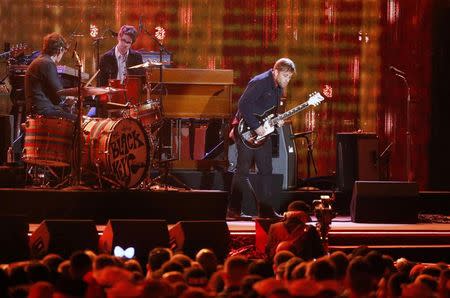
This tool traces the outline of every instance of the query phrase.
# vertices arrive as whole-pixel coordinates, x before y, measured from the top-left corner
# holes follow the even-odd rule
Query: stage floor
[[[30,234],[34,231],[42,220],[49,219],[92,219],[97,225],[97,230],[101,234],[109,219],[165,219],[169,227],[179,221],[200,221],[225,220],[228,192],[216,190],[198,190],[154,191],[132,190],[90,191],[68,191],[49,189],[0,188],[0,215],[24,215],[27,219]],[[364,245],[377,249],[394,257],[404,256],[413,259],[420,255],[420,261],[436,262],[442,260],[450,263],[450,217],[448,213],[449,193],[424,192],[420,194],[421,214],[426,210],[440,210],[439,220],[423,221],[415,224],[365,223],[353,223],[348,216],[340,215],[333,219],[329,236],[329,250],[341,250],[349,252],[357,246]],[[256,243],[256,234],[257,226],[255,221],[227,221],[232,237],[248,237],[251,243]],[[280,199],[285,204],[293,200],[305,199],[309,202],[318,197],[324,192],[289,191],[282,193]],[[437,214],[429,217],[436,219]],[[312,224],[316,224],[314,216]],[[205,238],[208,232],[206,227]]]

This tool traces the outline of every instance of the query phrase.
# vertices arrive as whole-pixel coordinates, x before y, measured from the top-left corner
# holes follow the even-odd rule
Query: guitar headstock
[[[308,99],[308,105],[311,105],[316,106],[320,104],[324,99],[324,98],[319,92],[315,92],[311,94],[310,95]]]
[[[331,86],[327,85],[325,85],[321,93],[317,91],[311,94],[310,95],[308,101],[308,105],[318,106],[325,98],[323,97],[331,98],[332,96],[332,90]]]

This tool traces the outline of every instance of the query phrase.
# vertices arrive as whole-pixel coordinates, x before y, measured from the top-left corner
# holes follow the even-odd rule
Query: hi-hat
[[[148,68],[154,66],[161,66],[165,63],[156,62],[153,62],[149,60],[147,62],[133,66],[127,68],[129,69],[146,68]]]
[[[83,97],[86,96],[91,96],[107,94],[112,94],[126,91],[126,89],[115,88],[109,87],[81,87],[81,94]],[[56,93],[60,96],[78,96],[78,87],[74,87],[72,88],[68,88],[60,90]]]

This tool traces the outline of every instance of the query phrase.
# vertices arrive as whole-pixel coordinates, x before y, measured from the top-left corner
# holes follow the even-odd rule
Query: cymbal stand
[[[162,185],[164,188],[164,190],[168,190],[169,185],[168,182],[170,180],[174,181],[178,185],[187,190],[191,190],[191,188],[180,180],[179,178],[170,173],[170,163],[174,161],[179,159],[179,156],[166,159],[162,159],[163,152],[161,150],[162,146],[160,138],[159,141],[158,151],[160,151],[155,154],[159,156],[159,160],[155,162],[158,164],[159,176],[155,177],[152,181],[151,185]],[[181,129],[181,122],[176,120],[175,121],[176,125],[177,137],[178,141],[180,139]],[[180,145],[178,142],[177,154],[180,155]],[[173,144],[172,133],[171,135],[171,144],[170,148],[173,149]],[[171,119],[170,128],[172,132],[172,121]]]
[[[161,149],[161,142],[160,137],[157,141],[158,145],[158,148],[155,156],[158,155],[159,159],[157,162],[160,175],[151,180],[151,185],[162,185],[164,188],[164,190],[168,190],[169,185],[167,180],[171,179],[186,190],[192,189],[184,183],[175,176],[170,173],[170,162],[174,161],[179,159],[179,157],[166,159],[165,160],[161,159],[162,154]],[[157,91],[159,96],[159,100],[160,108],[162,115],[164,115],[163,105],[162,103],[164,95],[167,95],[167,90],[164,84],[163,73],[163,53],[171,54],[158,39],[144,28],[142,28],[144,33],[150,37],[157,44],[159,48],[159,65],[156,67],[159,67],[159,81],[155,87],[148,89],[150,93]],[[177,122],[178,139],[180,139],[179,135],[180,133],[179,123]],[[169,128],[172,129],[172,126]]]
[[[83,135],[82,134],[82,103],[83,99],[82,92],[82,88],[81,71],[82,65],[81,60],[75,48],[73,52],[76,59],[76,65],[78,73],[78,91],[77,112],[77,116],[75,124],[74,133],[73,155],[71,168],[70,181],[70,186],[65,189],[67,190],[87,190],[91,188],[81,185],[81,156]]]

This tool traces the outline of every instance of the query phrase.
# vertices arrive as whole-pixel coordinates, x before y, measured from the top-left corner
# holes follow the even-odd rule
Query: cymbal
[[[106,94],[112,94],[126,91],[126,89],[115,88],[109,87],[81,87],[81,92],[82,96],[92,96]],[[60,96],[78,96],[78,87],[74,87],[72,88],[68,88],[60,90],[56,93]]]
[[[129,69],[144,68],[148,68],[154,66],[161,66],[165,63],[155,62],[153,62],[149,60],[147,62],[133,66],[127,68]]]

